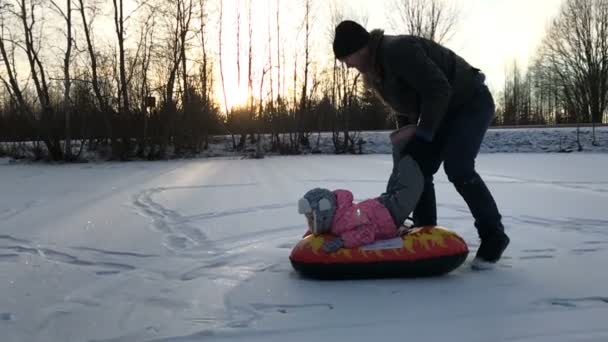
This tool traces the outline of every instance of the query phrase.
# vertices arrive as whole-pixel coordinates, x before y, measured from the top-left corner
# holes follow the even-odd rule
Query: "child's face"
[[[306,214],[305,216],[306,218],[308,227],[313,234],[314,236],[319,235],[315,232],[313,219],[311,214]]]
[[[307,213],[305,216],[307,220],[308,226],[313,235],[317,236],[321,234],[327,233],[330,229],[323,227],[320,225],[315,224],[315,220],[314,215],[313,213]]]

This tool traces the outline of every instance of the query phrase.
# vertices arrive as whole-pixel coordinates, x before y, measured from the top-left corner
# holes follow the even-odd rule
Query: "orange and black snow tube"
[[[369,245],[351,249],[343,248],[333,253],[327,253],[321,248],[325,242],[337,238],[332,235],[306,236],[294,247],[289,258],[295,270],[304,276],[319,279],[346,279],[404,277],[426,277],[446,274],[461,266],[467,258],[469,252],[466,242],[457,234],[445,228],[437,226],[427,226],[414,229],[404,236],[388,240],[382,240]]]

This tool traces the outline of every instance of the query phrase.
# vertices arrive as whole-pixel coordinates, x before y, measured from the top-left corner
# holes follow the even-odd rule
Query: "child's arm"
[[[375,241],[375,232],[374,228],[372,224],[364,224],[354,229],[347,231],[339,235],[339,238],[329,241],[324,243],[323,248],[327,253],[332,253],[342,248],[355,248],[360,246],[369,244]]]
[[[347,248],[355,248],[360,246],[369,244],[375,241],[375,231],[373,223],[366,223],[352,230],[347,231],[341,234],[341,238],[344,242],[344,246]]]
[[[357,207],[353,207],[342,215],[333,227],[333,233],[339,238],[328,242],[324,246],[324,250],[329,253],[334,252],[342,247],[351,248],[356,247],[373,242],[375,239],[375,223],[371,221],[364,211]]]

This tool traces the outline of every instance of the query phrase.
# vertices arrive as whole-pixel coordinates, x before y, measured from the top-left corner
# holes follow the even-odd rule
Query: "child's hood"
[[[348,190],[339,189],[334,191],[335,196],[336,194],[337,209],[338,209],[352,205],[353,199],[354,201],[352,192]]]

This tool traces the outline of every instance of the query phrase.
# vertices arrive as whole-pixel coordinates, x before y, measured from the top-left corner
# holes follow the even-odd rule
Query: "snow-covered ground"
[[[573,127],[513,128],[489,128],[481,147],[481,153],[555,153],[559,152],[608,153],[608,126],[600,126],[595,128],[595,145],[593,138],[593,129],[589,127],[580,127],[579,138],[582,150],[578,151],[577,136],[577,129]],[[362,132],[353,132],[355,141],[361,140],[365,142],[361,147],[361,153],[366,154],[390,154],[392,148],[389,138],[390,131],[366,131]],[[209,147],[198,155],[193,157],[237,157],[246,155],[256,147],[247,140],[246,151],[235,152],[232,147],[233,143],[232,136],[228,135],[214,136],[209,139]],[[329,132],[313,133],[309,136],[310,147],[301,149],[304,154],[308,154],[312,152],[326,154],[335,154],[335,149],[333,143],[333,134]],[[86,147],[80,158],[89,161],[101,161],[107,159],[93,152],[87,152]],[[13,143],[0,143],[0,147],[8,151],[20,146]],[[266,151],[270,150],[269,136],[265,135],[263,145]],[[73,141],[74,154],[79,152],[80,146],[80,141]],[[0,165],[16,162],[16,161],[0,157]],[[289,135],[282,135],[285,143],[289,143]],[[34,153],[30,151],[23,154],[32,158]],[[276,152],[266,153],[270,155],[276,155]],[[238,142],[239,136],[234,136]],[[343,139],[342,132],[339,139]],[[358,146],[355,151],[359,153]]]
[[[608,153],[608,126],[600,126],[595,129],[596,144],[593,144],[593,129],[589,127],[581,127],[579,134],[582,151],[578,151],[577,136],[577,129],[573,127],[564,127],[554,128],[550,127],[536,128],[492,128],[488,130],[481,147],[481,153],[547,153],[570,152],[597,153]],[[362,132],[353,132],[357,142],[360,137],[365,143],[361,147],[362,154],[390,154],[392,148],[389,137],[390,131],[364,131]],[[232,136],[217,136],[210,139],[209,149],[201,153],[200,157],[208,157],[235,156],[240,153],[232,152]],[[310,149],[303,148],[303,152],[308,154],[312,150],[317,150],[324,154],[334,154],[333,135],[330,131],[321,133],[312,133],[309,138],[310,144]],[[269,147],[268,135],[264,141],[267,151]],[[255,147],[248,142],[246,148],[251,149]],[[285,135],[284,141],[289,141],[289,136]],[[342,132],[339,139],[343,138]]]
[[[481,153],[535,153],[578,152],[577,131],[575,127],[545,128],[492,128],[488,130],[481,147]],[[608,153],[608,126],[596,127],[596,145],[593,144],[593,131],[591,127],[580,127],[580,142],[584,153]],[[390,132],[380,131],[378,132],[363,132],[359,135],[367,143],[363,145],[363,152],[367,154],[379,153],[381,154],[390,153],[392,147],[388,138]],[[322,135],[321,151],[331,153],[333,149],[330,135]],[[315,134],[311,139],[316,142]]]
[[[360,200],[382,192],[391,166],[390,155],[269,157],[258,161],[225,158],[162,162],[100,163],[52,166],[37,164],[1,165],[0,172],[0,340],[4,342],[39,341],[153,341],[157,342],[216,341],[444,341],[599,342],[608,340],[608,212],[608,154],[480,154],[477,166],[497,198],[512,243],[498,269],[486,272],[473,272],[468,266],[478,244],[468,209],[441,172],[436,177],[440,224],[459,232],[470,245],[472,253],[463,267],[440,278],[327,282],[302,279],[293,271],[287,256],[304,231],[304,221],[296,212],[296,199],[313,186],[350,188]]]

